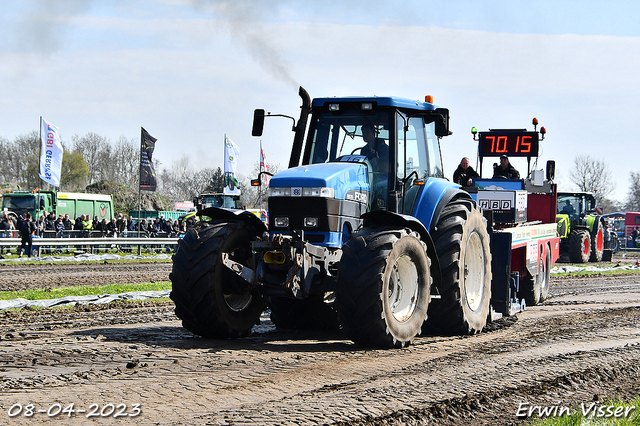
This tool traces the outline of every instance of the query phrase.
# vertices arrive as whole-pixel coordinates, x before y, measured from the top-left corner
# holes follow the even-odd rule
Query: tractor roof
[[[379,97],[375,96],[371,97],[355,97],[339,97],[315,98],[312,103],[313,107],[320,107],[328,103],[339,103],[343,102],[356,103],[365,103],[370,102],[375,103],[379,106],[388,106],[405,109],[422,110],[434,110],[438,107],[432,103],[396,97]]]

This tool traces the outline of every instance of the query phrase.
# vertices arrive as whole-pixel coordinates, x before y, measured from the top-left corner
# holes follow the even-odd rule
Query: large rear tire
[[[595,232],[591,236],[591,251],[589,259],[590,262],[598,262],[602,261],[604,250],[604,228],[602,222],[598,219]]]
[[[569,237],[569,257],[571,262],[576,263],[586,263],[589,259],[591,248],[591,241],[589,233],[586,229],[580,229],[576,230],[572,230]]]
[[[383,348],[402,347],[412,342],[415,336],[419,334],[426,317],[429,302],[431,281],[430,262],[426,254],[426,247],[418,235],[408,229],[388,228],[365,228],[353,234],[348,242],[343,248],[343,254],[338,267],[338,285],[336,305],[343,330],[354,342],[365,346]]]
[[[282,297],[268,297],[267,304],[271,312],[270,319],[278,328],[294,330],[333,330],[338,329],[339,324],[336,310],[330,300],[326,300],[323,294],[313,294],[304,299],[293,299]]]
[[[172,283],[172,290],[170,297],[176,304],[175,312],[186,329],[200,336],[214,338],[234,338],[248,336],[253,325],[259,323],[260,316],[264,308],[264,301],[247,283],[223,264],[221,258],[221,253],[229,253],[231,259],[250,267],[252,262],[250,244],[253,238],[248,225],[243,222],[210,221],[212,222],[200,222],[199,226],[189,229],[185,236],[179,240],[179,247],[173,258],[173,267],[170,276]]]
[[[486,225],[486,220],[473,202],[466,200],[454,200],[444,208],[432,235],[438,255],[441,269],[442,281],[438,289],[441,298],[430,304],[428,326],[443,334],[473,334],[481,331],[486,324],[489,315],[491,292],[491,275],[489,237]]]

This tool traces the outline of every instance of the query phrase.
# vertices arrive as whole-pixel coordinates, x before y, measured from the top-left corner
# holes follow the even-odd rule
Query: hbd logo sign
[[[511,200],[497,200],[483,199],[479,200],[479,204],[482,209],[491,210],[509,210],[514,207]]]

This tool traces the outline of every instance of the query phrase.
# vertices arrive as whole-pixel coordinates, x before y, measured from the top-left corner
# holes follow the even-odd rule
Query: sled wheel
[[[524,279],[520,282],[519,297],[524,298],[527,306],[534,306],[539,304],[548,297],[548,289],[550,274],[549,266],[551,261],[551,255],[548,246],[546,250],[541,245],[540,249],[539,270],[535,276]]]

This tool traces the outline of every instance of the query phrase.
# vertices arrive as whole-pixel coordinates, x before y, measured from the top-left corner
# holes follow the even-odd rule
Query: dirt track
[[[86,424],[91,405],[96,403],[99,424],[357,424],[456,424],[505,425],[519,422],[515,415],[521,404],[572,406],[614,396],[635,397],[640,393],[640,276],[552,279],[550,302],[494,324],[480,335],[468,337],[429,336],[418,338],[413,346],[400,350],[367,350],[355,346],[338,332],[300,333],[276,331],[266,316],[249,339],[222,341],[199,339],[181,327],[170,304],[139,303],[68,309],[26,310],[0,313],[0,424],[49,423]],[[103,274],[138,276],[114,264],[102,267],[74,265],[68,275],[100,283],[114,279],[99,277]],[[26,268],[24,272],[13,271],[19,282],[47,282],[46,267]],[[149,273],[161,276],[144,280],[165,280],[171,265],[148,267]],[[136,417],[113,417],[110,404],[121,414],[135,414],[137,403],[141,411]],[[48,416],[73,403],[75,414]],[[34,404],[32,417],[24,417],[28,404]],[[64,274],[51,281],[64,282]],[[5,286],[5,268],[0,269]]]

